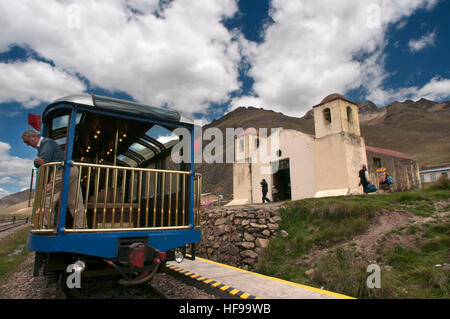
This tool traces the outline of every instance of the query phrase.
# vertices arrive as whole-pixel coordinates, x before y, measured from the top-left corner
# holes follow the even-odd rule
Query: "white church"
[[[294,200],[315,197],[338,196],[363,193],[362,188],[359,184],[359,177],[358,173],[364,163],[374,170],[373,163],[368,163],[367,148],[360,132],[358,105],[339,94],[332,94],[323,99],[321,103],[313,107],[315,131],[315,136],[310,135],[296,130],[279,128],[278,133],[264,136],[254,129],[248,129],[240,136],[235,139],[235,162],[233,166],[233,201],[227,205],[240,205],[252,203],[262,203],[261,179],[265,179],[268,184],[268,199],[287,200]],[[267,158],[261,161],[260,150],[272,150]]]

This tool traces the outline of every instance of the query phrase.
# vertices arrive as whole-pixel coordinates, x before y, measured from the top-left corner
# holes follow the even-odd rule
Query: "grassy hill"
[[[450,298],[450,181],[444,179],[425,190],[373,195],[311,199],[289,202],[280,210],[282,221],[279,234],[263,252],[257,271],[263,274],[336,292],[359,298]],[[368,288],[366,282],[369,275],[366,268],[371,264],[377,264],[381,270],[381,288]],[[287,238],[282,236],[281,230],[288,232]]]

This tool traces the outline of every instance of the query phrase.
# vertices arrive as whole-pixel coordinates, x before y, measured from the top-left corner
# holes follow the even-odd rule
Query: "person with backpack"
[[[359,175],[360,181],[358,186],[363,186],[363,192],[367,194],[368,193],[375,191],[376,191],[376,186],[374,191],[373,189],[375,187],[370,182],[369,176],[367,170],[367,166],[366,164],[362,164],[362,168],[359,172]]]
[[[377,169],[377,171],[379,182],[379,186],[382,191],[383,189],[383,193],[389,192],[390,188],[390,185],[393,184],[393,180],[388,171],[386,168],[382,167],[383,168]]]

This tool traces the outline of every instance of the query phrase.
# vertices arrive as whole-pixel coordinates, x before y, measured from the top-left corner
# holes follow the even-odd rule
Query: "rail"
[[[194,174],[193,205],[193,217],[191,221],[190,212],[190,172],[144,168],[132,168],[74,162],[70,172],[66,219],[64,223],[66,232],[85,232],[143,230],[189,229],[192,225],[197,228],[201,225],[200,216],[201,174]],[[61,205],[60,201],[63,184],[63,162],[46,163],[38,169],[32,219],[32,232],[39,233],[55,232],[59,222]]]

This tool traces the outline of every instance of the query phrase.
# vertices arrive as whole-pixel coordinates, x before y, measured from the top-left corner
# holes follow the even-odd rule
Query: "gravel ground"
[[[34,253],[31,253],[21,266],[20,270],[10,276],[5,284],[0,287],[0,298],[5,299],[61,299],[65,298],[64,294],[55,279],[44,277],[33,277],[33,271]],[[164,273],[158,273],[150,283],[153,287],[170,299],[215,299],[216,297],[194,287],[188,285]],[[83,292],[79,298],[84,299],[97,299],[122,298],[129,299],[154,298],[148,290],[141,288],[127,288],[109,282],[101,292],[97,288],[95,291]]]

